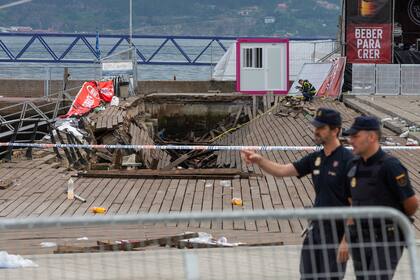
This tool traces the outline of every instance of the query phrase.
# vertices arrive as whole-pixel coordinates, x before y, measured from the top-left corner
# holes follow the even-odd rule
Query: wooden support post
[[[36,121],[34,125],[34,129],[32,134],[31,136],[30,143],[33,143],[35,141],[38,127],[38,121]],[[32,159],[32,147],[28,147],[27,149],[26,156],[27,159]]]

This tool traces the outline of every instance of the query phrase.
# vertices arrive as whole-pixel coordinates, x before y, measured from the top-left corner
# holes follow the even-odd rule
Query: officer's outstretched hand
[[[259,164],[263,158],[262,156],[256,153],[252,150],[243,150],[241,151],[241,155],[242,159],[247,163],[245,164]]]
[[[348,261],[349,257],[349,251],[348,244],[345,239],[343,239],[340,244],[338,250],[337,255],[337,259],[338,263],[345,263]]]

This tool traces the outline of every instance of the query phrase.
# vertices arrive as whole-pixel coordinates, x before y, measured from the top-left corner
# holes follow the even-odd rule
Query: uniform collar
[[[327,156],[325,153],[325,149],[322,150],[322,154],[323,156],[328,158],[334,156],[335,153],[340,150],[343,146],[344,145],[340,145],[336,147],[331,153],[331,154]]]
[[[362,159],[362,160],[366,165],[370,165],[378,161],[383,156],[385,152],[380,148],[379,148],[377,152],[375,154],[368,158],[366,162]]]

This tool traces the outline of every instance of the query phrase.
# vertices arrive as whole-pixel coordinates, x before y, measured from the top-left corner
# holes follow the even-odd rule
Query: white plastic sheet
[[[35,263],[28,259],[24,259],[24,258],[18,255],[10,255],[5,251],[0,251],[0,268],[13,268],[34,267],[38,267]]]

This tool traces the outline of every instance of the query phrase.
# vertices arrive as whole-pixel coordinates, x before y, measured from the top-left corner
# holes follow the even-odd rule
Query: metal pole
[[[130,12],[129,19],[129,32],[130,42],[131,56],[133,67],[133,90],[135,91],[137,87],[137,65],[136,52],[133,41],[133,11],[132,0],[129,0],[129,14]]]
[[[213,41],[210,46],[211,50],[211,56],[210,71],[210,80],[213,80],[213,43],[212,45]]]

